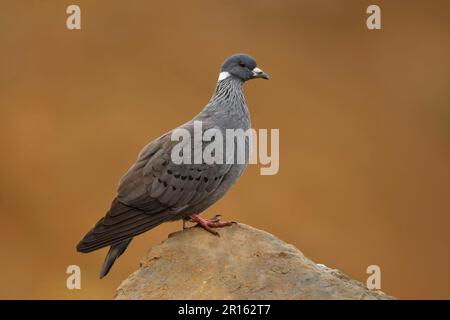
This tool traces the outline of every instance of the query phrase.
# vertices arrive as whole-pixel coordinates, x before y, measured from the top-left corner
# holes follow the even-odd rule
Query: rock
[[[200,228],[192,228],[171,234],[167,240],[151,249],[141,262],[140,268],[132,274],[119,286],[115,299],[395,299],[379,291],[371,291],[361,283],[351,279],[339,271],[314,263],[293,246],[285,243],[269,233],[241,224],[237,224],[219,230],[220,237],[215,236]]]

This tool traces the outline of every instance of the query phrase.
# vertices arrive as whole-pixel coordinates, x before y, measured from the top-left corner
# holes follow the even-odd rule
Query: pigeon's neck
[[[217,84],[213,95],[210,101],[217,101],[219,102],[228,100],[232,100],[232,102],[245,103],[243,91],[243,81],[233,76],[229,76],[224,79],[219,79]]]
[[[213,95],[210,101],[206,107],[205,111],[231,114],[237,114],[241,116],[249,116],[248,111],[245,100],[243,89],[243,81],[233,76],[229,76],[219,80],[217,84]]]
[[[214,98],[218,98],[225,97],[226,95],[234,93],[243,95],[243,81],[240,79],[236,77],[229,75],[222,78],[222,72],[217,83],[213,97]]]

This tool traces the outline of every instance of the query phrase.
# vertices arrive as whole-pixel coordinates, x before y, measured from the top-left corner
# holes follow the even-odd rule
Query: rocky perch
[[[151,249],[141,262],[139,269],[132,274],[118,287],[115,299],[395,299],[379,291],[371,291],[361,283],[351,279],[339,271],[313,262],[302,254],[299,250],[268,233],[243,224],[237,224],[219,230],[220,237],[215,236],[199,228],[192,228],[171,234],[167,240]]]

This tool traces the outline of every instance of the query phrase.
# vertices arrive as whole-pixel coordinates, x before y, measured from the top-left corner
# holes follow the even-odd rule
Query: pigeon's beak
[[[262,78],[268,80],[269,80],[269,75],[267,74],[263,71],[257,67],[256,67],[252,70],[253,74],[253,78]]]

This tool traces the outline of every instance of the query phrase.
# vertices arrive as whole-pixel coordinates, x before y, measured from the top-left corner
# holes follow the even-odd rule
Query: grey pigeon
[[[115,261],[126,249],[133,237],[149,230],[167,221],[183,220],[183,228],[185,221],[190,220],[213,234],[218,234],[214,229],[230,225],[232,222],[221,222],[218,216],[211,219],[204,219],[198,215],[216,202],[226,193],[242,174],[248,164],[249,138],[245,139],[245,160],[241,162],[236,161],[217,163],[195,162],[176,164],[172,159],[172,148],[179,143],[171,138],[173,131],[183,127],[194,137],[194,121],[201,121],[203,131],[213,128],[220,131],[226,137],[225,129],[249,129],[251,125],[250,116],[244,97],[243,86],[245,81],[257,78],[269,79],[268,75],[258,68],[255,59],[245,54],[237,54],[227,58],[221,67],[219,79],[212,98],[202,111],[190,121],[147,144],[140,153],[136,162],[120,180],[116,197],[112,202],[110,209],[84,237],[77,246],[77,251],[87,253],[108,246],[109,250],[100,273],[100,279],[107,274]],[[207,147],[208,143],[203,143],[201,152]],[[195,153],[192,142],[192,153]]]

